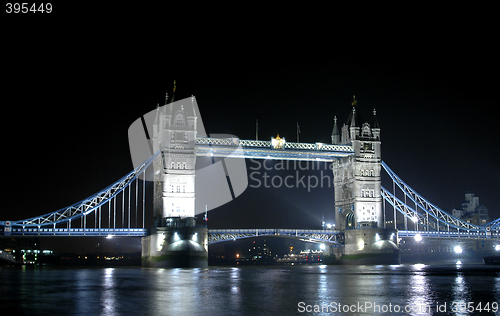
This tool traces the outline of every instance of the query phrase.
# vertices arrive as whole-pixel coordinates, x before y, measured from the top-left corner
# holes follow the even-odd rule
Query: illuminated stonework
[[[191,100],[186,99],[166,105],[158,110],[153,129],[154,133],[153,138],[154,151],[161,150],[163,159],[155,161],[155,202],[155,217],[159,223],[170,217],[194,217],[195,213],[195,171],[196,157],[195,153],[196,123],[197,118]]]
[[[381,191],[381,152],[380,131],[374,110],[372,124],[360,122],[356,110],[357,101],[353,100],[352,114],[342,128],[342,144],[351,145],[355,153],[354,156],[341,158],[333,162],[333,166],[335,193],[335,215],[337,228],[341,230],[357,228],[383,228],[382,202]],[[338,141],[340,135],[335,121],[334,130],[332,134],[332,142]]]
[[[285,138],[280,138],[278,133],[277,138],[272,138],[271,140],[271,144],[274,149],[284,149],[285,143]]]

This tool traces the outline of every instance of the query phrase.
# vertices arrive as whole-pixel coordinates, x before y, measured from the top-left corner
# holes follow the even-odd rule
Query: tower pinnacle
[[[337,124],[337,118],[338,117],[334,116],[334,126],[332,132],[331,139],[332,137],[332,144],[339,144],[340,142],[340,136]]]

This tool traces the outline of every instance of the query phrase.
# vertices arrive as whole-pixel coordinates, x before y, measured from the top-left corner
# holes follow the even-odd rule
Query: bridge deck
[[[348,145],[334,145],[319,143],[314,144],[310,143],[299,143],[287,142],[282,149],[274,149],[270,141],[257,141],[233,139],[207,138],[197,138],[196,143],[196,156],[203,156],[241,158],[268,159],[300,160],[305,161],[331,161],[335,158],[348,156],[354,153],[352,147]]]
[[[434,238],[493,238],[500,238],[500,233],[496,232],[489,233],[485,232],[470,231],[470,232],[456,232],[438,231],[440,232],[434,231],[410,231],[398,230],[398,237],[413,237],[418,234],[423,237]]]
[[[273,236],[287,236],[300,238],[312,242],[325,242],[339,244],[343,242],[343,236],[344,232],[336,230],[317,230],[295,229],[208,229],[209,243],[213,243],[244,238],[275,235]],[[150,231],[148,229],[138,228],[77,228],[22,228],[12,227],[10,232],[6,231],[0,232],[0,236],[89,236],[119,236],[142,237],[149,235]],[[475,239],[490,238],[495,238],[500,239],[500,232],[478,232],[472,231],[468,232],[424,231],[412,231],[398,230],[398,237],[413,237],[419,233],[422,237],[433,238],[471,238]]]
[[[109,228],[36,228],[17,228],[13,227],[10,232],[4,230],[3,235],[8,236],[106,236],[110,235],[115,236],[132,236],[139,237],[146,236],[150,233],[148,229],[138,228],[115,228],[117,229]]]
[[[286,236],[299,238],[305,241],[316,242],[325,242],[340,245],[343,241],[343,232],[336,230],[316,230],[294,229],[209,229],[209,243],[214,243],[251,237],[268,236]]]

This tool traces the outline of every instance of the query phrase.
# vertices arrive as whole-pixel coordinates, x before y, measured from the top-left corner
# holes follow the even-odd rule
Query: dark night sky
[[[500,178],[497,111],[498,61],[493,51],[497,47],[487,41],[491,33],[463,33],[464,26],[456,30],[447,28],[414,37],[417,31],[403,39],[396,36],[382,40],[362,37],[346,42],[335,41],[298,47],[294,40],[283,46],[260,41],[260,37],[238,38],[235,42],[218,39],[213,41],[202,37],[169,39],[170,33],[128,32],[115,31],[66,33],[62,31],[11,33],[3,34],[1,55],[3,60],[1,101],[3,106],[4,181],[0,219],[17,220],[50,212],[80,200],[117,180],[132,169],[127,138],[128,127],[137,118],[164,103],[164,94],[171,91],[173,79],[177,80],[176,100],[195,95],[208,133],[230,133],[245,139],[254,139],[255,119],[259,120],[259,137],[266,140],[278,133],[294,142],[296,122],[300,124],[302,142],[330,141],[334,114],[342,124],[349,114],[352,95],[356,95],[359,111],[368,118],[375,107],[382,132],[382,158],[406,182],[430,201],[447,211],[459,206],[466,191],[473,191],[496,219],[500,214]],[[249,188],[240,198],[212,212],[210,216],[210,227],[293,227],[319,225],[322,212],[328,220],[333,219],[333,188],[313,191],[294,189],[265,190]]]

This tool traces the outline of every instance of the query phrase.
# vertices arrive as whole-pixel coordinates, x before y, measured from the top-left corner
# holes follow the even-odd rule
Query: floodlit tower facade
[[[150,145],[154,153],[160,151],[160,155],[154,162],[154,223],[150,235],[142,238],[142,265],[152,267],[206,267],[208,263],[208,231],[206,227],[197,227],[195,215],[195,176],[196,159],[195,144],[197,133],[197,119],[194,97],[175,102],[171,102],[160,108],[157,108],[152,130],[153,134]]]
[[[354,199],[354,215],[357,228],[369,227],[380,228],[384,227],[382,208],[381,185],[381,153],[380,132],[374,132],[369,123],[363,123],[360,129],[357,131],[352,140],[352,145],[355,153],[353,170],[354,172],[354,189],[353,193]]]
[[[157,117],[154,127],[153,147],[155,152],[161,150],[161,159],[156,160],[155,169],[155,217],[158,226],[170,226],[175,218],[191,218],[195,216],[195,169],[196,159],[195,150],[196,128],[196,116],[192,104],[176,104],[170,103],[158,110]]]
[[[352,103],[352,108],[347,122],[342,126],[340,135],[338,137],[336,121],[332,135],[333,144],[340,137],[340,143],[353,146],[354,155],[337,159],[333,164],[335,199],[335,219],[337,229],[345,231],[346,254],[355,254],[366,253],[371,255],[381,253],[395,255],[387,257],[393,262],[397,262],[399,255],[397,248],[397,231],[385,229],[381,190],[381,150],[380,129],[377,119],[375,110],[373,110],[373,117],[370,124],[362,119],[357,110],[357,102],[354,96]]]
[[[335,210],[336,224],[339,229],[344,230],[369,227],[384,227],[382,208],[381,185],[381,153],[380,130],[376,116],[376,110],[373,111],[373,122],[371,126],[367,121],[363,123],[356,109],[357,102],[354,98],[350,115],[347,122],[342,128],[342,143],[352,145],[354,152],[354,156],[345,157],[334,162],[335,204]],[[336,119],[332,136],[332,143],[338,139]]]

